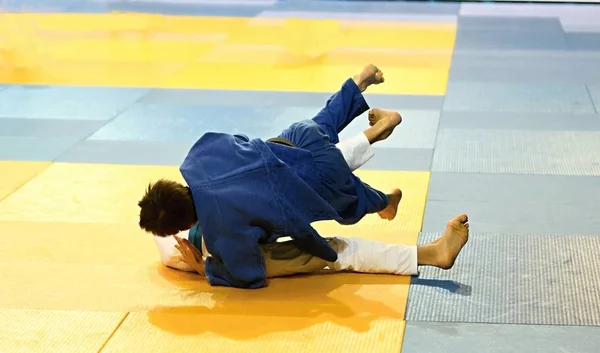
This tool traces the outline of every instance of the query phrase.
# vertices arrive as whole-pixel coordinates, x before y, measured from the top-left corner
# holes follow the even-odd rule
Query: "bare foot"
[[[391,135],[394,130],[402,121],[401,115],[397,112],[389,110],[385,110],[376,108],[374,108],[369,111],[368,115],[369,125],[377,129],[377,134],[372,143],[379,141],[385,140]]]
[[[468,217],[465,213],[448,222],[446,229],[440,238],[433,243],[436,247],[437,257],[437,266],[443,269],[448,269],[452,268],[457,257],[462,249],[468,241],[469,231]]]
[[[353,79],[356,84],[359,88],[361,92],[364,92],[370,85],[375,84],[379,84],[384,82],[383,72],[373,64],[368,64],[370,65],[365,66],[361,73],[354,76]]]
[[[396,216],[399,204],[402,198],[402,193],[400,189],[395,189],[388,195],[388,204],[386,208],[378,212],[380,218],[392,221]]]

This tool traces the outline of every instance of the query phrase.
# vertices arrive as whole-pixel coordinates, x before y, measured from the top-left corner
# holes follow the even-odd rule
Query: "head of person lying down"
[[[164,237],[176,234],[181,231],[187,230],[193,227],[197,222],[197,217],[192,194],[189,188],[177,182],[164,179],[149,185],[144,196],[138,203],[140,210],[140,215],[139,226],[144,230],[157,236]]]

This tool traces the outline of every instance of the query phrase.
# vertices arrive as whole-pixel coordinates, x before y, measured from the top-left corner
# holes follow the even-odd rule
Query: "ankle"
[[[418,264],[420,266],[429,266],[438,267],[439,263],[439,252],[440,254],[439,248],[436,244],[430,243],[417,248]]]
[[[360,75],[355,75],[352,79],[361,92],[363,92],[368,88],[368,84],[363,80],[361,80]]]

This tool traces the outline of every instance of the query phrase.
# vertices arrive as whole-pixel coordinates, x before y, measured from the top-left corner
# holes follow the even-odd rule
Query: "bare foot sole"
[[[385,110],[376,108],[374,108],[369,111],[368,115],[369,125],[378,128],[378,133],[376,138],[374,142],[381,141],[387,139],[391,135],[394,130],[402,121],[401,115],[397,112],[389,110]]]
[[[396,216],[399,204],[402,198],[402,193],[400,189],[395,189],[388,195],[388,205],[384,210],[377,212],[380,218],[392,221]]]
[[[368,64],[370,65],[365,66],[362,72],[354,76],[353,79],[356,84],[359,88],[361,92],[364,92],[370,85],[374,84],[376,85],[384,82],[383,72],[379,68],[372,64]]]
[[[440,238],[433,243],[438,249],[438,267],[444,269],[448,269],[452,268],[457,257],[467,242],[468,242],[469,232],[468,216],[464,213],[448,222],[446,229]]]

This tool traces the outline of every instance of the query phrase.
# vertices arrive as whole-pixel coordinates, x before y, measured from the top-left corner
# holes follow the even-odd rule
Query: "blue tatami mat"
[[[565,353],[596,353],[600,344],[600,327],[577,327],[526,325],[494,325],[459,323],[413,322],[409,320],[406,327],[402,353],[447,353],[451,351],[459,351],[463,353]]]
[[[0,137],[0,160],[20,161],[53,161],[63,153],[73,146],[74,146],[77,140],[76,138],[54,138],[32,137]]]
[[[589,176],[600,176],[600,131],[542,131],[518,130],[455,129],[441,129],[438,133],[435,152],[431,171],[456,172],[496,173]]]
[[[471,226],[474,231],[487,233],[556,234],[597,234],[600,227],[600,213],[598,213],[598,195],[600,195],[600,177],[583,177],[464,173],[448,173],[432,172],[423,225],[423,232],[438,232],[444,229],[446,222],[460,213],[467,213],[470,217]]]
[[[2,0],[0,3],[0,11],[11,12],[55,12],[64,10],[74,3],[75,3],[79,0]]]
[[[600,301],[600,263],[597,258],[600,245],[600,235],[577,235],[483,234],[481,229],[472,229],[469,244],[460,255],[454,268],[447,271],[435,268],[422,268],[419,277],[414,279],[409,294],[406,316],[407,321],[465,322],[474,323],[530,324],[557,325],[600,326],[600,311],[597,306]],[[434,279],[439,282],[444,280],[456,282],[459,286],[470,290],[454,291],[442,289],[438,286],[418,283],[428,279]],[[440,234],[426,233],[419,237],[419,244],[427,243],[437,238]]]
[[[54,138],[64,138],[73,140],[83,139],[92,134],[104,124],[104,121],[90,120],[70,120],[48,119],[32,119],[10,118],[0,118],[0,136],[13,137],[31,137]]]
[[[83,12],[90,13],[119,12],[130,12],[153,13],[167,15],[176,15],[217,16],[255,17],[261,10],[266,8],[270,5],[268,1],[260,2],[253,6],[251,2],[239,3],[233,5],[222,0],[222,2],[216,1],[210,4],[205,3],[194,3],[190,1],[171,2],[165,1],[130,1],[122,0],[120,1],[108,1],[104,2],[96,1],[82,1],[76,2],[67,8],[66,11],[77,13]]]
[[[266,138],[273,137],[289,125],[287,121],[286,108],[276,107],[216,106],[215,105],[195,106],[155,104],[135,104],[90,137],[95,140],[127,140],[185,142],[193,143],[203,134],[207,132],[242,133],[252,138],[257,137]],[[279,119],[285,120],[281,123]]]
[[[595,106],[596,112],[600,114],[600,85],[588,85],[587,88]],[[599,71],[600,73],[600,69],[599,67]]]
[[[138,101],[143,104],[159,104],[196,106],[205,105],[230,106],[287,107],[323,107],[334,92],[328,93],[315,92],[257,91],[220,90],[153,89]],[[399,95],[381,94],[371,94],[364,94],[367,103],[372,107],[387,108],[391,106],[414,110],[441,110],[444,100],[444,96]]]
[[[86,140],[78,143],[70,148],[59,156],[55,161],[59,162],[82,163],[115,164],[144,165],[166,165],[179,166],[187,154],[192,145],[191,143],[166,142],[128,141],[108,141]]]
[[[520,198],[516,197],[514,202],[501,202],[491,199],[487,201],[454,200],[442,201],[428,199],[424,217],[423,231],[431,232],[443,230],[448,220],[462,213],[468,213],[473,229],[485,232],[517,232],[521,234],[531,233],[554,232],[561,234],[568,234],[572,232],[580,234],[596,234],[600,228],[600,218],[597,211],[597,203],[591,206],[583,206],[577,203],[567,203],[519,202]],[[490,187],[500,188],[499,192],[505,190],[504,186],[490,185]],[[551,194],[553,190],[547,190]]]
[[[350,12],[361,13],[365,12],[380,13],[397,13],[420,14],[437,14],[456,15],[460,7],[460,3],[437,3],[432,6],[432,4],[423,2],[401,1],[363,1],[329,0],[330,1],[316,0],[304,0],[300,1],[294,0],[282,0],[273,5],[273,10],[288,11],[325,11],[334,13],[337,12]]]
[[[450,77],[450,81],[480,81],[524,83],[584,84],[592,82],[589,74],[596,74],[599,55],[587,52],[540,50],[533,51],[454,49]]]
[[[569,49],[591,51],[595,51],[600,52],[600,33],[567,33],[566,36]]]
[[[416,2],[377,2],[355,1],[278,1],[274,0],[256,1],[227,1],[223,0],[205,1],[183,1],[171,2],[163,0],[133,1],[84,1],[64,0],[62,6],[55,8],[72,12],[97,12],[124,11],[169,14],[215,16],[238,16],[251,17],[259,15],[259,11],[269,11],[268,15],[295,17],[302,17],[302,14],[311,14],[313,18],[320,18],[331,19],[342,13],[354,15],[358,18],[365,20],[371,19],[370,15],[380,14],[384,15],[397,14],[441,16],[457,15],[460,5],[456,3],[443,3],[432,6],[428,4]],[[34,5],[22,5],[13,0],[13,4],[8,8],[15,10],[31,9]]]
[[[308,106],[290,106],[284,107],[277,105],[249,106],[237,105],[183,105],[147,103],[140,102],[131,106],[91,136],[92,140],[110,140],[194,142],[204,133],[209,131],[231,133],[243,133],[250,137],[270,138],[278,135],[292,124],[301,120],[312,119],[323,107],[318,105]],[[435,145],[440,111],[432,110],[412,110],[392,105],[385,108],[402,112],[403,118],[402,124],[387,140],[379,142],[376,146],[380,148],[417,148],[432,149]],[[350,138],[369,128],[368,115],[364,113],[347,126],[340,135],[341,139]]]
[[[469,81],[449,81],[444,109],[450,111],[475,111],[482,112],[489,111],[531,113],[555,113],[578,114],[592,114],[596,113],[595,109],[585,85],[581,84],[516,83]]]
[[[0,91],[0,117],[17,118],[62,119],[93,120],[109,120],[147,93],[148,89],[61,86],[11,86],[7,89]]]
[[[520,33],[523,35],[531,37],[542,34],[552,34],[563,38],[563,29],[560,20],[556,18],[526,17],[506,17],[484,16],[459,16],[458,28],[459,32],[467,32],[472,31],[476,32],[487,31],[497,31],[501,32],[495,40],[491,40],[489,44],[497,44],[502,41],[502,33]],[[457,38],[457,45],[462,45]]]
[[[500,112],[457,112],[445,111],[442,115],[439,126],[442,129],[462,129],[467,126],[470,129],[509,130],[567,131],[600,131],[600,116],[596,114],[553,114],[531,113],[512,113],[508,114]]]
[[[100,140],[92,140],[88,139],[62,148],[56,153],[49,153],[43,154],[41,160],[53,160],[55,157],[57,162],[117,164],[144,165],[162,165],[179,166],[193,144],[189,142],[128,141]],[[422,171],[429,171],[433,150],[429,149],[394,148],[374,148],[374,157],[360,168],[363,170]],[[24,154],[4,152],[5,158],[13,160]],[[32,151],[30,155],[36,155]]]
[[[525,23],[524,29],[501,28],[480,27],[472,29],[464,29],[462,22],[465,18],[460,18],[456,41],[456,49],[475,49],[480,50],[493,49],[516,50],[562,50],[568,46],[558,19],[538,19],[550,23],[544,24],[538,28],[535,24],[528,26],[529,19],[518,19]],[[491,21],[487,18],[481,18],[482,21]]]
[[[456,15],[423,14],[389,13],[365,12],[360,13],[352,12],[348,12],[302,11],[265,11],[260,13],[257,17],[272,18],[297,18],[325,20],[329,19],[346,20],[386,21],[395,22],[399,21],[412,22],[437,22],[456,23]]]
[[[408,171],[429,171],[433,154],[433,149],[421,148],[385,148],[373,147],[374,155],[372,159],[360,168],[362,170],[375,170]]]

